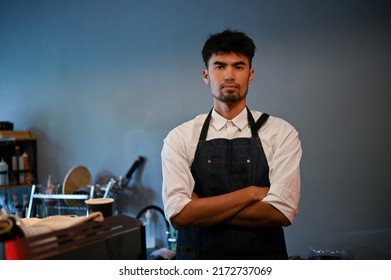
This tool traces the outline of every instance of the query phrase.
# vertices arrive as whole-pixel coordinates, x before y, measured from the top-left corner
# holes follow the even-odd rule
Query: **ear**
[[[205,84],[208,85],[209,85],[209,76],[207,68],[206,70],[205,68],[202,72],[202,76]]]
[[[250,71],[248,83],[251,84],[253,80],[254,76],[254,68],[251,68]]]

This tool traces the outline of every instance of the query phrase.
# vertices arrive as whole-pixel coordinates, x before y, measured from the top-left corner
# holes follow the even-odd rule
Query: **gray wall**
[[[295,224],[285,230],[289,254],[306,258],[310,248],[351,248],[356,259],[391,259],[391,193],[389,183],[391,150],[388,145],[390,133],[390,59],[391,39],[388,1],[311,1],[199,0],[195,1],[159,0],[134,1],[130,0],[38,0],[34,1],[0,0],[0,120],[13,121],[16,130],[31,130],[38,138],[38,153],[39,181],[44,182],[49,174],[60,183],[71,167],[82,164],[89,168],[96,182],[108,176],[123,176],[138,155],[146,156],[147,162],[138,181],[131,183],[131,189],[125,194],[127,214],[134,215],[147,204],[161,205],[161,171],[160,152],[165,135],[176,125],[210,109],[211,97],[201,78],[202,64],[200,53],[203,43],[209,34],[230,28],[244,31],[253,38],[258,48],[254,63],[256,77],[249,94],[249,107],[287,119],[300,131],[303,148],[301,209]]]

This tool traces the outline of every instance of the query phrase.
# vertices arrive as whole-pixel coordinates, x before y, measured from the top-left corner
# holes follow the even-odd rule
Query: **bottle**
[[[152,218],[152,212],[148,209],[146,212],[145,216],[146,218],[145,228],[146,236],[146,245],[147,249],[151,249],[156,247],[155,240],[155,235],[153,223]]]
[[[12,157],[12,171],[11,182],[14,184],[19,184],[19,162],[20,148],[19,146],[15,146],[15,153]]]
[[[8,185],[8,166],[6,162],[5,162],[3,158],[2,159],[0,163],[0,185]]]
[[[24,166],[24,162],[23,155],[21,155],[18,157],[19,179],[19,184],[23,184],[25,183],[24,176],[24,171],[25,167]]]
[[[30,201],[30,193],[28,192],[24,192],[23,195],[22,205],[24,214],[24,217],[27,217],[28,209]]]
[[[28,154],[25,151],[22,156],[23,164],[24,168],[24,172],[22,173],[24,178],[24,182],[27,184],[32,184],[34,180],[31,170]]]
[[[51,175],[50,174],[47,181],[47,185],[46,192],[48,194],[52,194],[54,193],[54,189]]]

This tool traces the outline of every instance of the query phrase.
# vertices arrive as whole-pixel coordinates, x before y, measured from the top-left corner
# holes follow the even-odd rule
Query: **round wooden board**
[[[87,186],[92,184],[92,177],[90,172],[85,166],[79,165],[70,169],[66,175],[63,182],[62,189],[63,194],[74,194],[79,188],[83,186]],[[69,199],[64,201],[69,205],[75,207],[80,206],[81,202],[82,201],[72,200]]]

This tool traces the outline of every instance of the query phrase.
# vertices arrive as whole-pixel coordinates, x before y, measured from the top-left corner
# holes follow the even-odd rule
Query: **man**
[[[241,32],[227,30],[210,36],[203,47],[202,53],[206,69],[202,73],[204,82],[209,86],[213,99],[213,109],[207,114],[200,115],[172,130],[165,139],[162,151],[162,165],[163,177],[162,196],[166,217],[178,231],[177,248],[177,259],[288,259],[283,227],[292,224],[297,214],[300,195],[300,174],[299,165],[302,153],[297,131],[284,120],[254,111],[250,111],[246,105],[246,96],[254,75],[252,64],[255,48],[254,41]]]

